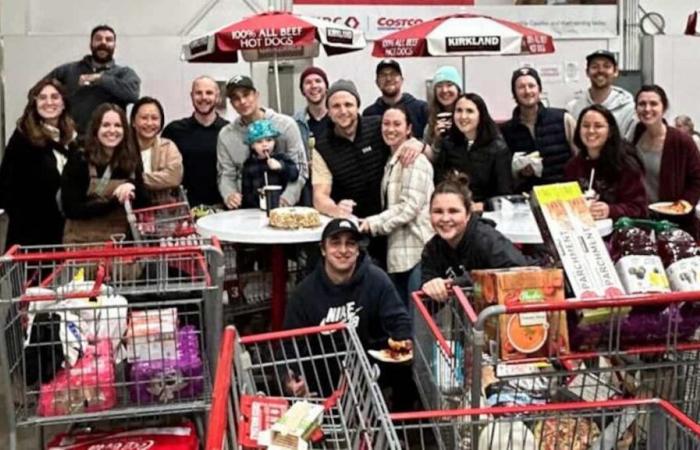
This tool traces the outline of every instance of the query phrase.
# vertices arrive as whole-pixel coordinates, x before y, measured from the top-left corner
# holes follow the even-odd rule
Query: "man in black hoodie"
[[[321,247],[322,258],[315,270],[300,283],[290,297],[286,311],[283,328],[292,329],[343,322],[355,328],[362,344],[365,349],[388,349],[388,338],[398,341],[412,340],[412,322],[407,310],[387,274],[374,264],[360,246],[363,236],[350,219],[333,219],[325,228],[322,234]],[[404,409],[410,407],[408,403],[412,386],[411,366],[391,364],[380,365],[382,375],[379,381],[380,385],[391,386],[394,393],[401,392],[401,396],[394,396],[394,409]],[[307,386],[306,382],[315,384],[314,380],[296,379],[293,375],[287,382],[287,389],[296,395],[315,390],[327,395],[327,388],[322,386]],[[307,373],[314,373],[313,369],[303,371]]]
[[[401,67],[396,60],[389,59],[380,61],[376,68],[376,85],[380,90],[382,95],[378,97],[374,104],[367,107],[363,112],[363,116],[382,116],[390,106],[401,105],[408,111],[412,127],[412,133],[414,137],[421,139],[428,120],[428,106],[427,102],[417,99],[410,94],[402,92],[403,79]]]

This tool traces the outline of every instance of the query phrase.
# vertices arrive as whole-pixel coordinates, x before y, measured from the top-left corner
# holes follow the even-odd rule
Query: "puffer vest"
[[[383,141],[381,133],[381,117],[358,117],[358,124],[355,138],[353,142],[338,136],[331,130],[323,135],[316,143],[316,149],[326,163],[333,177],[331,193],[331,198],[336,202],[346,199],[353,199],[357,204],[353,212],[357,217],[365,217],[376,214],[382,211],[381,202],[381,181],[383,176],[384,166],[390,153],[388,147]]]
[[[547,108],[540,104],[537,120],[535,126],[535,138],[531,133],[527,126],[520,121],[520,113],[519,108],[515,109],[511,120],[505,123],[502,128],[502,132],[512,153],[521,152],[529,153],[538,150],[543,160],[543,170],[542,177],[533,179],[533,185],[556,183],[564,180],[564,167],[572,155],[570,147],[566,137],[566,131],[564,119],[565,110],[557,108]]]

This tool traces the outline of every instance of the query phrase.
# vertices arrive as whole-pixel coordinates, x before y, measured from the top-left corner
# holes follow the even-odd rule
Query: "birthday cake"
[[[273,209],[270,213],[269,220],[270,226],[274,228],[285,229],[314,228],[319,227],[321,223],[319,212],[312,208],[308,207],[281,207]]]

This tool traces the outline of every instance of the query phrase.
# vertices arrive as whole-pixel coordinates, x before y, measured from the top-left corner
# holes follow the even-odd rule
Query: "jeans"
[[[394,273],[389,274],[398,292],[401,299],[405,304],[409,312],[412,311],[412,303],[411,294],[415,291],[419,290],[421,286],[421,267],[419,262],[411,269],[407,271]]]

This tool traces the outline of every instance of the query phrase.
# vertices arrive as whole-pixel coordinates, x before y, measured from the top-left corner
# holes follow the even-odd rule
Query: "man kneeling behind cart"
[[[343,322],[355,328],[365,350],[388,350],[400,351],[412,347],[412,321],[391,280],[383,270],[373,264],[363,247],[363,237],[355,223],[348,219],[333,219],[324,229],[320,243],[322,258],[315,270],[300,283],[291,295],[287,307],[284,322],[284,329],[291,329]],[[389,387],[392,393],[389,403],[391,409],[395,411],[412,410],[417,397],[410,364],[402,364],[390,362],[378,362],[381,372],[378,384],[386,391]],[[286,388],[293,395],[302,396],[314,391],[324,394],[326,389],[320,386],[311,386],[292,369],[287,377]]]

